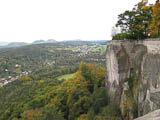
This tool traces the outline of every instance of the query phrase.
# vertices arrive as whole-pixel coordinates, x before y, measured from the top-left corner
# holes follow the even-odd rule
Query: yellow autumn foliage
[[[150,32],[151,30],[150,34],[152,37],[156,37],[160,36],[160,2],[157,0],[154,6],[153,6],[152,21],[151,25],[149,26]]]

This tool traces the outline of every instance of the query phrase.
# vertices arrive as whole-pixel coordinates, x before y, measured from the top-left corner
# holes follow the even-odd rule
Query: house
[[[0,83],[0,87],[1,87],[5,84],[2,83]]]
[[[16,64],[15,67],[19,67],[21,65]]]
[[[7,79],[3,78],[0,80],[4,81]]]
[[[11,77],[13,76],[8,76],[9,79],[13,78]]]

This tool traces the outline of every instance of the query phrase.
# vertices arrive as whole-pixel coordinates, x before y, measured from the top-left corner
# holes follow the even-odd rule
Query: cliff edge
[[[123,118],[131,120],[144,115],[153,113],[156,110],[160,109],[160,39],[147,39],[149,40],[137,41],[117,41],[119,40],[111,41],[107,42],[106,65],[107,70],[106,75],[106,86],[110,100],[110,104],[111,103],[117,104],[120,108],[122,113]],[[160,113],[159,111],[159,116],[155,116],[160,118]],[[140,118],[136,120],[144,120]]]

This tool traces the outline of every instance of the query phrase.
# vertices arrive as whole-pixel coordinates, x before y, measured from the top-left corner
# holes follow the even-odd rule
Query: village
[[[20,78],[25,75],[27,75],[31,73],[32,71],[29,70],[29,71],[20,72],[22,73],[14,77],[9,75],[10,76],[8,76],[4,78],[0,78],[0,87],[2,87]],[[17,68],[21,66],[19,64],[15,64],[15,68]],[[7,72],[10,70],[6,69],[3,71]]]
[[[84,57],[91,53],[96,53],[97,51],[99,55],[99,52],[103,49],[103,45],[97,44],[92,45],[94,46],[90,45],[92,46],[89,45],[85,45],[73,47],[68,48],[70,49],[74,52],[72,53],[76,52],[76,56],[83,57]],[[6,74],[4,78],[4,76],[0,76],[0,87],[4,86],[24,76],[24,75],[28,75],[32,73],[33,69],[32,70],[32,71],[28,69],[26,70],[22,70],[17,73],[13,75],[14,74]],[[94,57],[86,59],[86,61],[95,62],[102,62],[100,61],[104,62],[106,60],[103,58],[97,58]],[[52,60],[42,62],[43,66],[49,66],[47,65],[51,66],[55,64],[57,64],[55,60],[52,59]],[[23,66],[20,64],[15,64],[10,68],[14,68],[14,70],[21,68]],[[5,72],[8,73],[11,71],[9,68],[4,68],[3,72],[4,70],[4,74]],[[75,55],[74,53],[73,55]]]

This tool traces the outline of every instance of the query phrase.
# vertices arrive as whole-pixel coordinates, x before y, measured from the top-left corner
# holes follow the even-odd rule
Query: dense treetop
[[[144,39],[152,37],[159,37],[160,35],[160,4],[158,0],[154,5],[147,5],[147,2],[142,1],[135,5],[133,9],[129,11],[129,10],[126,11],[118,16],[118,20],[116,24],[116,28],[117,27],[121,28],[121,32],[119,33],[114,34],[112,37],[113,40],[123,40],[128,39],[137,40]]]
[[[151,22],[149,29],[150,27],[150,32],[151,36],[156,37],[160,37],[160,4],[159,0],[157,0],[154,6],[153,7],[152,20],[152,24]]]
[[[108,120],[113,119],[121,120],[120,110],[114,105],[109,105],[105,87],[105,57],[106,43],[96,42],[60,42],[62,43],[39,44],[20,47],[4,48],[0,50],[0,79],[3,78],[9,79],[9,76],[14,77],[21,74],[25,71],[32,71],[31,73],[27,74],[21,76],[17,79],[0,88],[0,120],[91,120],[95,119],[100,120],[104,119]],[[0,82],[4,82],[1,79]],[[109,110],[112,109],[112,112]]]
[[[105,68],[92,64],[81,63],[79,68],[77,72],[75,73],[74,77],[64,80],[58,81],[54,76],[46,77],[42,79],[32,76],[25,76],[4,87],[0,89],[0,119],[3,120],[94,120],[92,119],[101,120],[103,119],[108,120],[121,120],[120,112],[118,108],[114,105],[109,105],[107,100],[107,96],[104,83],[105,77]]]

